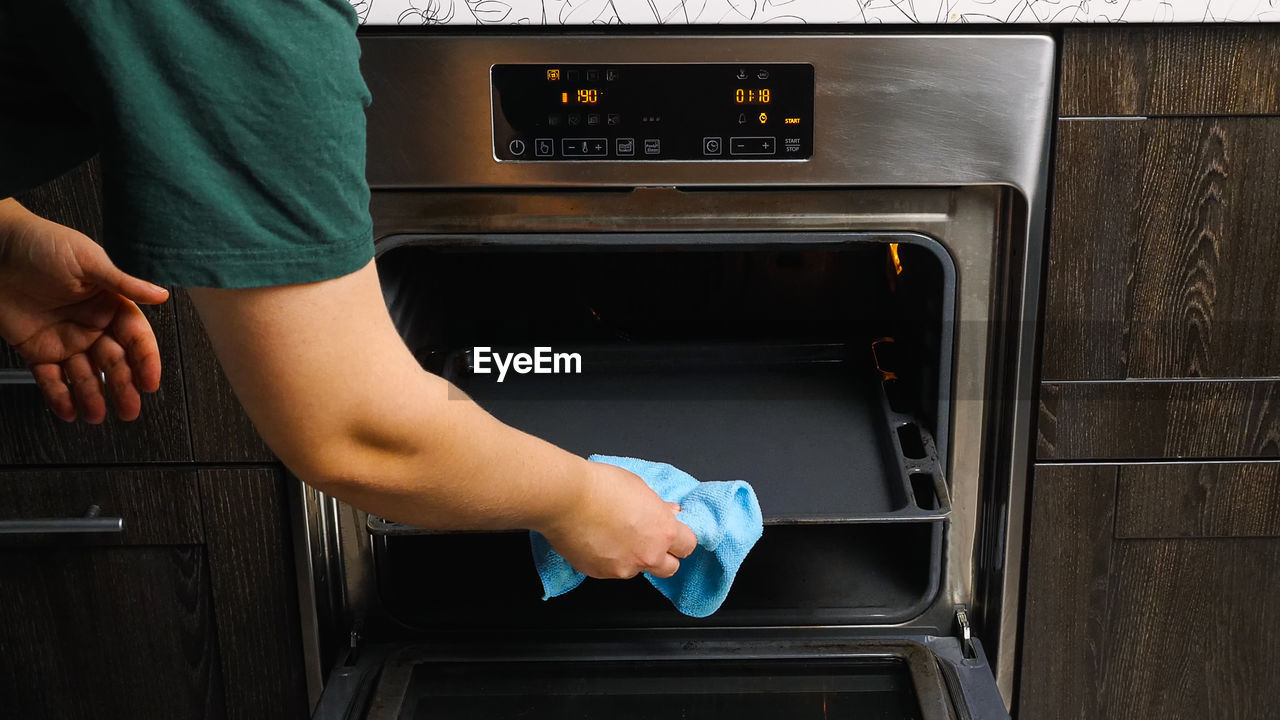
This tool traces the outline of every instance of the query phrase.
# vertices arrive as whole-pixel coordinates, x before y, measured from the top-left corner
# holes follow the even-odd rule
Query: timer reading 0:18
[[[747,89],[739,88],[735,90],[735,104],[769,104],[771,99],[771,92],[769,88],[751,89]]]

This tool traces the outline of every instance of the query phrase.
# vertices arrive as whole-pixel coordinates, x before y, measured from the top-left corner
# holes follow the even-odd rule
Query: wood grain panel
[[[1031,482],[1031,533],[1028,547],[1018,716],[1040,720],[1066,719],[1091,720],[1097,717],[1106,626],[1105,610],[1110,557],[1116,478],[1115,466],[1042,466],[1035,467]]]
[[[180,331],[186,389],[188,399],[194,459],[203,462],[271,462],[276,458],[262,440],[237,399],[218,362],[194,305],[187,293],[180,291],[174,297]]]
[[[95,504],[101,508],[101,516],[123,518],[123,532],[82,535],[0,536],[0,545],[24,544],[119,545],[165,545],[196,544],[203,541],[199,492],[195,470],[114,470],[53,470],[0,472],[0,520],[75,517],[82,516],[89,506]]]
[[[1206,464],[1125,466],[1120,469],[1116,513],[1116,536],[1120,538],[1243,537],[1280,537],[1280,463],[1210,463]]]
[[[200,546],[174,548],[150,547],[64,549],[0,549],[0,701],[3,717],[49,720],[135,720],[143,717],[182,720],[214,719],[225,717],[208,573]]]
[[[1232,539],[1228,540],[1117,540],[1114,549],[1102,694],[1105,711],[1097,717],[1121,719],[1202,720],[1210,717],[1237,720],[1275,719],[1278,706],[1276,679],[1280,677],[1280,598],[1274,591],[1274,574],[1280,563],[1280,539]]]
[[[1065,116],[1124,116],[1280,114],[1280,36],[1270,27],[1259,25],[1215,25],[1205,26],[1111,27],[1066,28],[1063,35],[1060,113]]]
[[[143,397],[141,418],[129,424],[110,417],[102,425],[94,426],[79,422],[70,425],[57,419],[45,406],[40,393],[33,385],[0,385],[0,464],[20,464],[135,463],[153,461],[186,461],[191,455],[173,301],[143,309],[158,339],[163,370],[160,391]],[[86,233],[94,239],[101,239],[100,179],[96,163],[90,162],[18,199],[33,212]],[[11,348],[0,341],[0,368],[21,368],[25,366]]]
[[[1094,383],[1082,382],[1041,384],[1037,430],[1037,455],[1040,459],[1077,460],[1196,458],[1280,458],[1280,380],[1276,381],[1157,381]]]
[[[1046,295],[1043,377],[1047,380],[1280,376],[1280,207],[1271,178],[1280,177],[1280,117],[1125,121],[1060,121]]]
[[[101,164],[96,156],[58,178],[17,197],[19,202],[33,212],[48,219],[75,229],[99,242],[103,235]]]
[[[270,469],[228,469],[199,471],[208,552],[212,574],[218,636],[229,718],[274,720],[307,717],[307,701],[294,568],[288,529],[284,480],[280,472]]]

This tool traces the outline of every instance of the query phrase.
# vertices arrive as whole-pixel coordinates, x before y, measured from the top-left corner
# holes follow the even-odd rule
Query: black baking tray
[[[518,374],[511,370],[500,383],[497,373],[475,373],[474,349],[455,351],[446,358],[443,375],[498,419],[580,455],[603,454],[667,461],[703,481],[741,479],[753,484],[767,524],[939,521],[950,513],[948,493],[932,437],[912,415],[890,407],[883,382],[894,375],[878,367],[872,342],[861,346],[838,344],[774,345],[624,345],[554,349],[581,356],[581,374]],[[370,529],[379,533],[415,532],[414,528],[371,518]]]

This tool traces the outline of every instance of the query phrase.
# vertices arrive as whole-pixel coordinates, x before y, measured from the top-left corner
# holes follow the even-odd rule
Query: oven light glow
[[[903,271],[903,267],[899,255],[899,243],[889,243],[889,249],[891,258],[895,273],[895,275],[901,275]]]

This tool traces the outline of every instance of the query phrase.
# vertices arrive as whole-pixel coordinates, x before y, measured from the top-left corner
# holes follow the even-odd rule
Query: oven
[[[681,616],[644,581],[590,581],[564,597],[543,601],[526,533],[437,533],[382,520],[299,485],[294,508],[308,672],[317,718],[670,718],[695,716],[1005,718],[1016,667],[1020,575],[1054,52],[1044,35],[419,35],[385,32],[363,36],[363,64],[370,90],[368,173],[383,294],[400,333],[424,367],[445,377],[501,420],[579,453],[625,455],[669,462],[703,480],[746,479],[760,497],[766,527],[721,610],[705,620]],[[500,372],[493,358],[524,353],[526,361]]]

